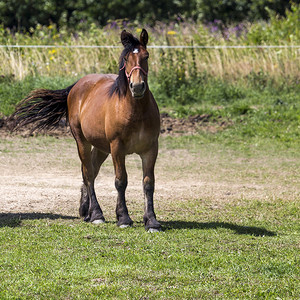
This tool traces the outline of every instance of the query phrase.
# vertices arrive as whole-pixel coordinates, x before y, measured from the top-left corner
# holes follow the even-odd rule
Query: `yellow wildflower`
[[[51,55],[55,54],[57,52],[54,48],[53,50],[49,50],[48,53]]]
[[[177,33],[176,32],[171,30],[172,31],[168,31],[167,34],[170,35],[176,35]]]
[[[139,33],[143,30],[141,28],[137,28],[136,31],[138,33]]]

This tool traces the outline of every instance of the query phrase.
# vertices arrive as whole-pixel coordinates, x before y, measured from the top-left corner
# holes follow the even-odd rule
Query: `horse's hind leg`
[[[91,145],[80,135],[74,135],[77,143],[78,151],[82,164],[82,174],[85,187],[82,188],[81,204],[79,209],[80,215],[84,216],[84,221],[89,221],[93,223],[103,223],[105,220],[101,209],[97,200],[94,188],[94,181],[97,174],[99,170],[100,166],[107,156],[103,154],[102,159],[99,160],[100,163],[94,169],[92,162],[92,158],[95,154],[98,157],[95,152],[92,155],[91,149]]]
[[[105,160],[107,158],[108,154],[102,152],[96,148],[93,148],[91,155],[93,171],[94,179],[94,181],[99,172],[100,168],[102,164]],[[79,211],[80,216],[85,218],[88,217],[89,209],[89,198],[88,194],[87,187],[84,183],[81,188],[81,195]]]
[[[79,209],[79,213],[80,217],[87,217],[89,208],[89,198],[86,185],[84,184],[82,184],[81,191],[80,205]]]

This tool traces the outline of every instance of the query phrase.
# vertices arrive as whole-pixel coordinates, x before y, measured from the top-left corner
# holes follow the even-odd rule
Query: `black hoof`
[[[121,228],[125,228],[130,227],[132,226],[133,222],[129,216],[125,216],[127,217],[119,217],[117,225],[118,226]]]
[[[105,222],[105,218],[102,216],[92,216],[89,221],[90,222],[94,224],[98,224],[103,223]]]
[[[153,232],[157,232],[162,231],[162,227],[160,223],[154,218],[151,219],[145,220],[144,219],[145,225],[145,227],[146,231]]]
[[[91,222],[92,224],[96,225],[105,223],[104,217],[103,219],[98,219]]]
[[[91,223],[96,225],[105,223],[105,219],[104,218],[100,219],[94,219],[92,222],[90,217],[87,217],[83,219],[85,220],[83,221],[87,222],[91,222]]]
[[[100,224],[105,222],[105,219],[103,215],[97,214],[93,214],[92,212],[91,216],[89,215],[84,218],[85,223],[86,222],[90,222],[94,224]]]
[[[163,231],[162,230],[162,228],[157,229],[155,228],[149,228],[148,231],[150,233],[155,233]]]
[[[90,216],[86,216],[84,219],[85,222],[89,222],[90,220]]]

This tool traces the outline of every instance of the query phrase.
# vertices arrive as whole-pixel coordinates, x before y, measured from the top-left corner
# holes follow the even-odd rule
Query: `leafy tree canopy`
[[[258,19],[262,19],[266,20],[269,16],[268,9],[274,11],[280,15],[284,15],[286,10],[291,7],[291,3],[286,0],[214,0],[167,0],[163,1],[157,0],[38,0],[0,0],[0,18],[4,26],[16,30],[28,30],[38,24],[47,25],[54,23],[60,26],[66,26],[70,28],[74,28],[83,23],[87,24],[94,22],[102,26],[106,25],[110,20],[125,19],[151,25],[155,24],[157,21],[168,22],[180,19],[191,19],[195,21],[212,22],[219,19],[224,24],[240,22],[245,20],[254,21]],[[295,3],[299,3],[299,0],[294,0]]]

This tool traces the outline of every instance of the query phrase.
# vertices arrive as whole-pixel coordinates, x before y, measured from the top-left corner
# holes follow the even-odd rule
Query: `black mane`
[[[127,43],[126,45],[120,56],[119,61],[119,74],[109,91],[109,96],[112,97],[115,93],[120,97],[118,98],[125,97],[127,92],[128,84],[127,78],[125,72],[125,68],[123,68],[125,62],[124,58],[128,55],[127,54],[131,52],[141,44],[139,40],[137,38],[133,37],[133,38],[128,45]]]

